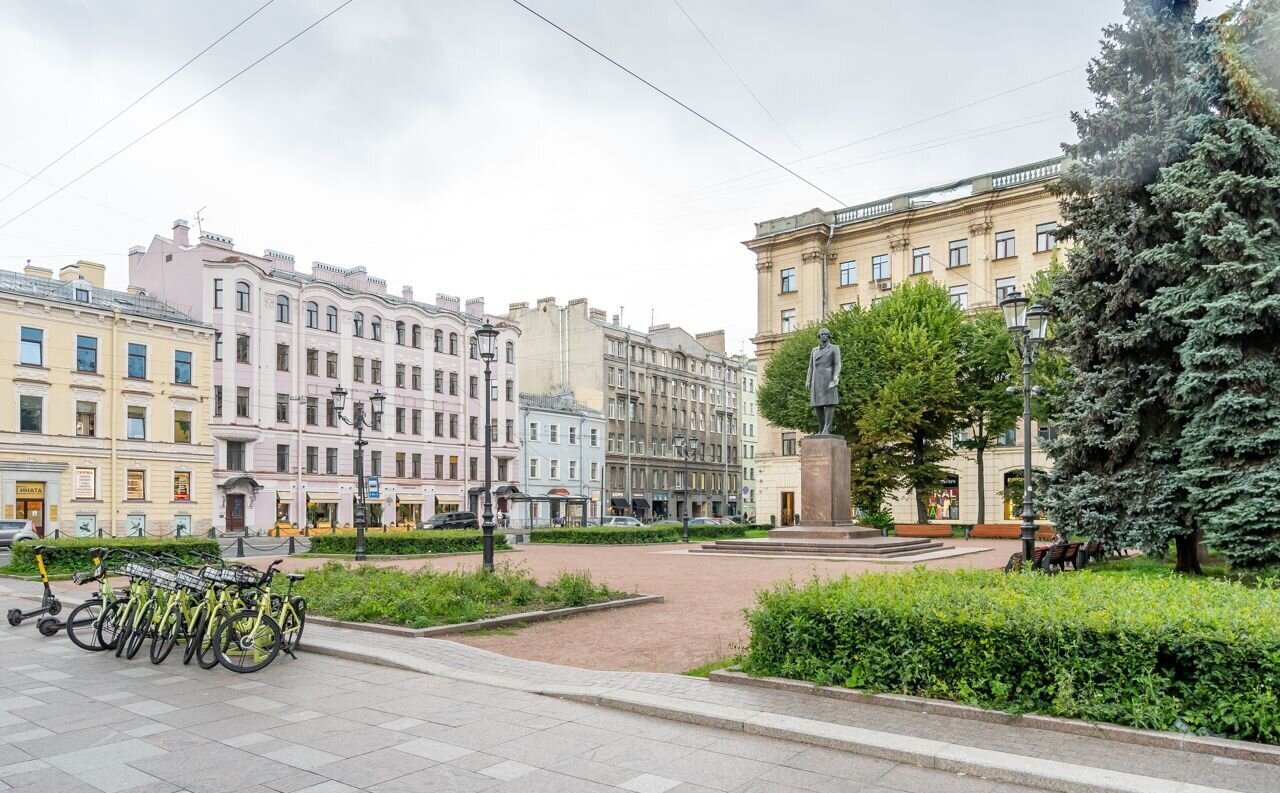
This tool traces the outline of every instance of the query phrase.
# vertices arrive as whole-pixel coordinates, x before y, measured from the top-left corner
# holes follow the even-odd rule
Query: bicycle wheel
[[[232,615],[224,620],[214,638],[213,645],[218,662],[231,671],[242,673],[258,671],[272,662],[280,650],[281,642],[281,631],[275,620],[266,614],[259,615],[257,611],[244,610]]]
[[[178,636],[183,624],[184,616],[180,599],[174,598],[165,616],[156,627],[152,640],[149,652],[150,658],[153,664],[160,664],[167,658],[176,644]]]
[[[290,599],[291,609],[282,627],[282,649],[291,654],[297,649],[300,644],[305,625],[306,613],[306,603],[305,598],[298,596]]]
[[[134,624],[125,644],[125,657],[130,660],[136,656],[146,638],[153,632],[152,620],[155,609],[155,601],[148,601]]]
[[[100,601],[92,600],[81,604],[71,611],[67,619],[66,630],[68,637],[76,646],[88,651],[98,651],[106,649],[101,637],[99,629],[99,621],[102,615],[106,613]]]
[[[200,644],[204,636],[207,619],[206,610],[202,605],[197,614],[195,623],[186,637],[183,653],[183,664],[188,666],[195,657]]]
[[[226,612],[220,609],[207,618],[200,639],[197,643],[196,656],[198,665],[203,669],[211,669],[218,665],[218,661],[214,646],[214,639],[226,618]]]
[[[115,638],[112,644],[116,657],[121,657],[127,645],[128,639],[132,631],[133,620],[132,615],[138,604],[131,599],[120,605],[113,615]]]

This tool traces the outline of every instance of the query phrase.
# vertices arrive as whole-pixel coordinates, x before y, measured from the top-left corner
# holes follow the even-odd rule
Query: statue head
[[[830,330],[824,327],[819,330],[818,335],[820,344],[825,345],[830,342],[831,335]]]

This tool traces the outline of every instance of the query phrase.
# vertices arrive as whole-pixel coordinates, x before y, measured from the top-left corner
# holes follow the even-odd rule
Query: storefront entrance
[[[45,482],[23,482],[16,482],[16,518],[30,520],[37,535],[43,538],[45,534]]]

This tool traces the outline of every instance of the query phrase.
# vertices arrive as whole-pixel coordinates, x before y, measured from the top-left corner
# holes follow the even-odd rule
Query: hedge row
[[[44,546],[43,557],[47,571],[52,574],[65,574],[92,569],[92,549],[97,547],[122,548],[141,553],[167,553],[194,564],[201,562],[196,553],[215,555],[220,554],[220,547],[216,541],[208,538],[169,538],[106,537],[102,538],[80,538],[48,539],[15,543],[12,548],[9,572],[20,575],[38,575],[33,549],[38,545]]]
[[[536,543],[617,544],[642,544],[680,542],[683,536],[681,523],[664,522],[642,527],[610,526],[596,526],[573,528],[533,529],[530,535],[530,541]],[[702,525],[689,527],[690,539],[708,540],[745,537],[748,530],[757,529],[769,529],[767,525]]]
[[[855,579],[815,580],[801,587],[790,582],[761,593],[748,618],[752,633],[744,667],[749,673],[807,680],[822,684],[956,700],[977,706],[1280,744],[1280,588],[1172,576],[1102,575],[1087,571],[1060,576],[1007,575],[994,571],[918,570],[894,574],[866,573]]]
[[[410,555],[444,553],[479,552],[483,549],[483,534],[475,530],[432,530],[401,533],[366,533],[365,540],[366,552],[371,555]],[[310,552],[322,554],[354,554],[356,536],[353,531],[333,534],[315,534],[310,537]],[[495,532],[494,538],[495,550],[509,550],[503,534]]]

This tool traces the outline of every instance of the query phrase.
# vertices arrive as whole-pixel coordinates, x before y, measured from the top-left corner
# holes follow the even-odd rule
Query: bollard
[[[53,539],[57,540],[58,538],[59,540],[59,529],[55,526],[53,533]]]
[[[288,538],[288,555],[293,555],[296,553],[295,538],[291,534]]]
[[[245,556],[244,549],[244,542],[243,537],[238,537],[236,541],[236,558],[242,558]]]
[[[211,539],[216,539],[216,527],[211,526],[208,532],[208,537]]]

